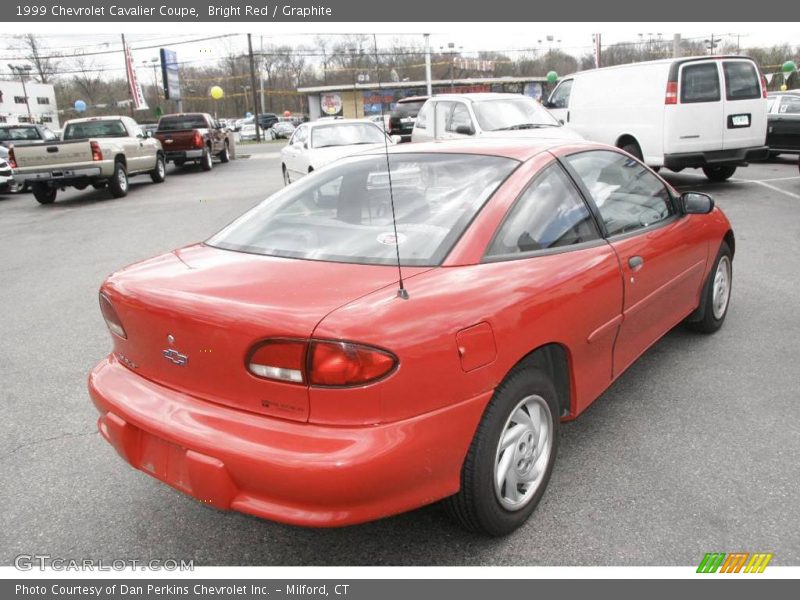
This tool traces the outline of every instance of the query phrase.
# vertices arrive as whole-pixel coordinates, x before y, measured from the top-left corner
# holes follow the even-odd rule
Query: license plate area
[[[751,121],[751,116],[748,112],[748,114],[743,114],[729,115],[728,120],[728,129],[742,128],[750,127]]]

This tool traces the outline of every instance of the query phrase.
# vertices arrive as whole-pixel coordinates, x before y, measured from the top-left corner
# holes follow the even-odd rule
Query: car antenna
[[[409,299],[409,295],[404,285],[401,265],[396,217],[389,155],[388,150],[388,136],[385,129],[386,124],[384,108],[382,97],[380,102],[381,110],[382,129],[384,134],[385,158],[386,162],[392,219],[399,281],[399,287],[397,296],[403,299]],[[380,87],[381,83],[377,41],[376,34],[373,34],[375,64],[378,81],[378,92],[380,95]],[[354,95],[356,92],[354,85]]]

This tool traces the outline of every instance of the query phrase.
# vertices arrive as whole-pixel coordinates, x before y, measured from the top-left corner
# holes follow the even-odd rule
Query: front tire
[[[557,394],[549,377],[539,369],[519,368],[512,372],[498,388],[486,409],[473,439],[462,469],[460,491],[445,501],[451,515],[465,528],[492,536],[506,535],[525,523],[537,506],[548,484],[556,457],[559,438],[559,415]]]
[[[220,152],[219,157],[221,163],[227,163],[230,161],[229,146],[227,140],[224,145],[224,149]]]
[[[155,183],[163,183],[166,178],[166,165],[165,160],[163,156],[159,154],[157,158],[155,167],[150,173],[151,180]]]
[[[730,178],[735,172],[737,167],[733,166],[719,166],[715,167],[703,167],[703,172],[709,180],[716,182],[722,182]]]
[[[57,189],[46,184],[42,183],[34,183],[32,186],[33,194],[36,200],[41,204],[51,204],[55,201],[57,194]]]
[[[204,171],[210,171],[213,166],[213,158],[210,150],[207,146],[204,150],[201,160],[201,169]]]
[[[703,299],[704,311],[701,319],[686,323],[690,328],[701,333],[711,334],[720,329],[727,315],[732,287],[732,254],[727,243],[723,241],[712,269],[705,284],[703,292]]]
[[[108,179],[108,187],[113,197],[118,198],[126,196],[128,192],[129,184],[127,172],[125,166],[121,161],[116,161],[114,167],[114,172],[111,178]]]

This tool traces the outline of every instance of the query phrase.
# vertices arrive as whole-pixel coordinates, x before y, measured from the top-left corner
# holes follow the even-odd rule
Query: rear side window
[[[207,127],[206,118],[202,115],[176,115],[174,116],[162,117],[158,125],[158,131],[178,131],[185,130],[202,129]]]
[[[681,76],[681,82],[680,99],[681,103],[690,103],[713,102],[721,100],[720,92],[719,75],[716,63],[704,63],[702,64],[688,64],[683,66]]]
[[[761,91],[760,87],[759,76],[754,65],[748,61],[727,61],[723,63],[723,70],[725,78],[725,82],[726,96],[727,100],[733,100],[754,99],[761,98]]]
[[[63,140],[70,140],[92,138],[102,138],[125,137],[129,136],[125,127],[121,120],[100,120],[96,121],[88,121],[77,123],[70,123],[65,128],[63,136]]]
[[[590,213],[583,200],[572,183],[559,165],[555,164],[549,167],[535,180],[515,203],[490,246],[486,256],[493,257],[507,256],[567,246],[598,239],[599,235]]]

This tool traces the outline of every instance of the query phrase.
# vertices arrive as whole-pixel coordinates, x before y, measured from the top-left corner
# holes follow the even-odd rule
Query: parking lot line
[[[753,180],[755,181],[746,181],[746,183],[753,183],[761,185],[775,191],[794,198],[800,199],[800,195],[789,191],[785,190],[764,181]]]

